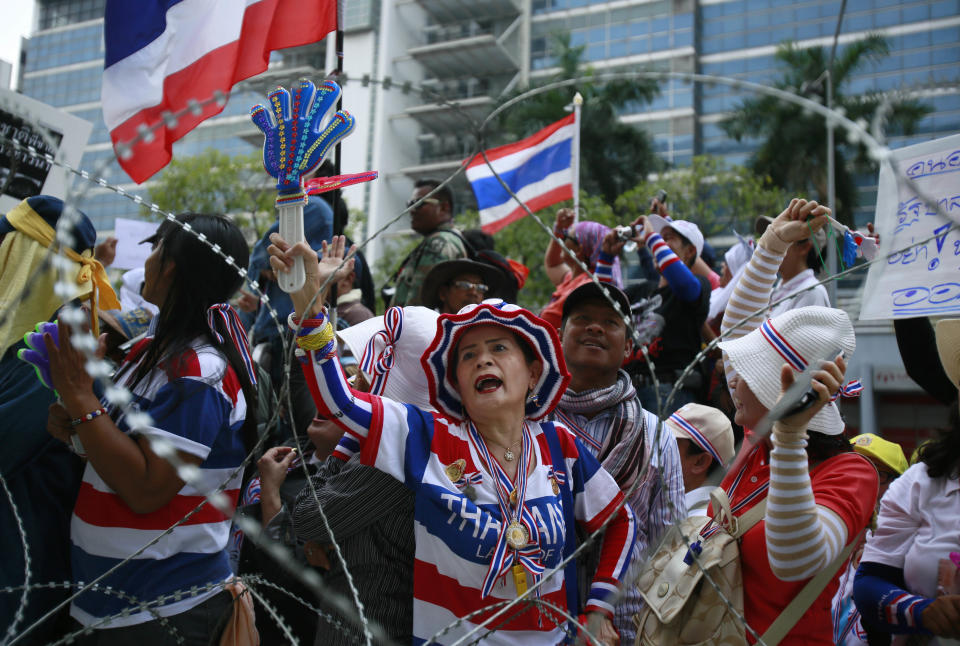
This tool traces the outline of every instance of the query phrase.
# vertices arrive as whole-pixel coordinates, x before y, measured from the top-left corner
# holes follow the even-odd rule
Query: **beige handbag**
[[[715,517],[720,530],[707,538],[699,537],[700,532],[712,519],[705,517],[689,517],[670,528],[638,579],[637,585],[646,605],[633,619],[637,628],[636,646],[693,646],[699,644],[712,644],[722,646],[745,646],[747,642],[742,621],[743,611],[743,589],[740,562],[739,539],[765,516],[765,499],[737,518],[733,516],[726,493],[719,487],[710,493],[713,509],[718,510]],[[790,631],[847,559],[860,539],[856,539],[829,565],[812,579],[761,637],[764,644],[774,646]],[[687,546],[698,541],[701,550],[694,563]],[[703,578],[705,572],[715,585]]]

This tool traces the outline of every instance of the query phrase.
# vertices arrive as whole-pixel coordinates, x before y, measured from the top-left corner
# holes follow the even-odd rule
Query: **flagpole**
[[[578,222],[579,210],[580,161],[580,131],[581,109],[583,102],[583,97],[578,91],[573,98],[574,116],[574,130],[571,153],[572,153],[571,163],[573,168],[573,181],[572,185],[573,199],[574,222]]]
[[[337,27],[335,35],[336,81],[342,87],[344,39],[343,14],[345,0],[337,0]],[[342,190],[338,187],[333,192],[332,200],[333,212],[333,235],[342,235],[345,227],[344,219],[337,208]],[[331,285],[329,292],[329,319],[336,330],[336,312],[338,293],[336,282]],[[334,160],[334,175],[338,177],[341,173],[341,141],[335,145]],[[341,111],[343,104],[343,92],[342,90],[337,103],[337,112]]]

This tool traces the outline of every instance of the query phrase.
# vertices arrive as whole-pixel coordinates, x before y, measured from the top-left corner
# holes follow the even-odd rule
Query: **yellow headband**
[[[120,309],[120,304],[103,266],[88,250],[81,254],[69,247],[61,245],[61,252],[70,260],[81,265],[75,279],[78,286],[90,282],[92,287],[91,298],[91,320],[94,336],[99,333],[97,319],[98,308],[109,309]],[[55,230],[29,206],[25,199],[5,216],[11,225],[43,246],[48,248],[53,245],[55,238]]]

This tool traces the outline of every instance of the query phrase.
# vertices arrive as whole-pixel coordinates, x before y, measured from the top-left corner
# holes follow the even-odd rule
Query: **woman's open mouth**
[[[503,382],[499,378],[489,375],[481,375],[475,382],[475,388],[478,393],[484,394],[492,392],[500,388]]]

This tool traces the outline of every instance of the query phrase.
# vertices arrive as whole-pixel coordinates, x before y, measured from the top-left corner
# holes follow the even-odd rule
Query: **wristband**
[[[299,348],[306,351],[317,351],[325,348],[334,338],[334,333],[332,325],[328,322],[324,327],[316,329],[314,333],[307,335],[297,335],[296,342]]]
[[[102,407],[70,421],[71,427],[76,427],[83,423],[91,421],[96,418],[107,413],[106,408]]]
[[[299,335],[305,335],[310,334],[312,329],[325,326],[329,321],[324,308],[315,318],[302,319],[298,319],[292,311],[288,317],[288,326],[292,329],[297,329],[299,326]]]

